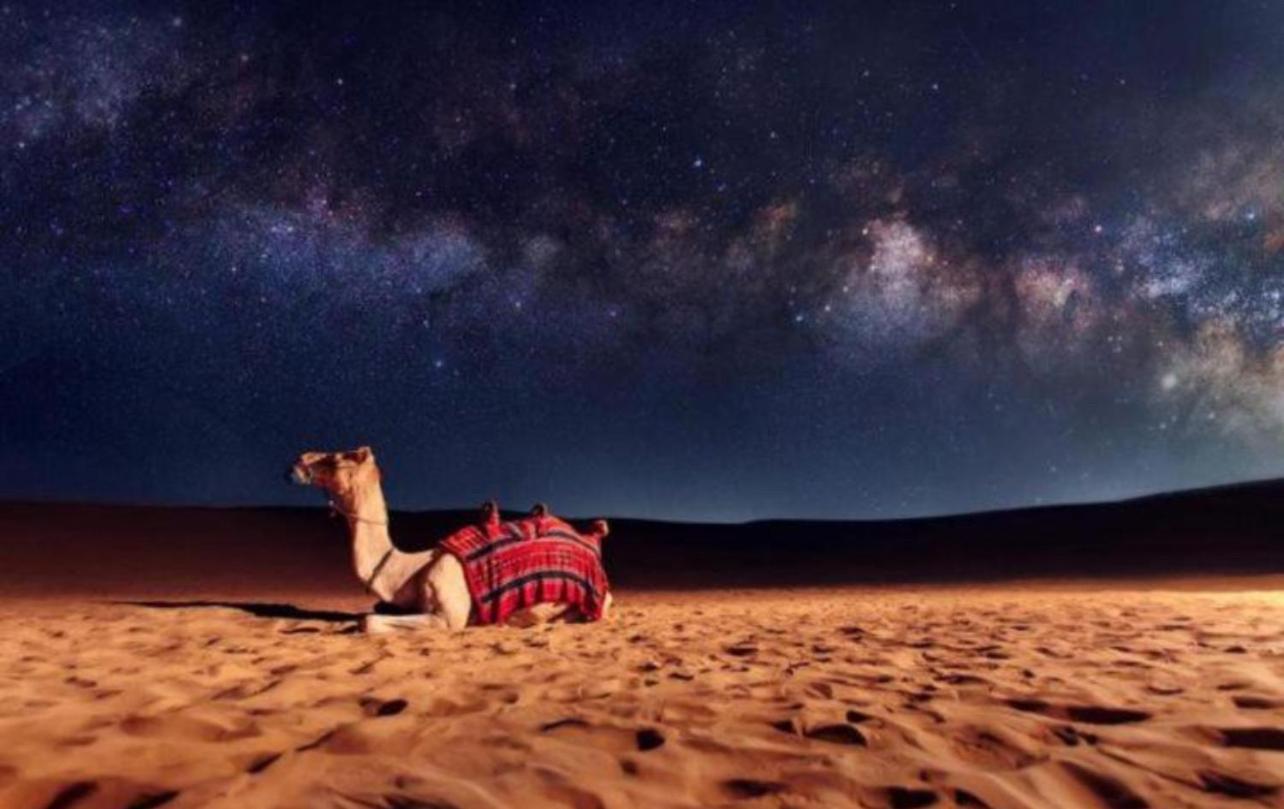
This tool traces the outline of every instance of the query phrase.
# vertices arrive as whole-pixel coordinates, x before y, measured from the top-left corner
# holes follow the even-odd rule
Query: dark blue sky
[[[914,3],[344,4],[0,4],[0,497],[211,503],[314,502],[280,483],[279,469],[301,450],[374,445],[394,507],[460,506],[494,496],[515,507],[542,498],[563,512],[717,519],[910,515],[1123,495],[1284,473],[1284,5],[1272,2]]]

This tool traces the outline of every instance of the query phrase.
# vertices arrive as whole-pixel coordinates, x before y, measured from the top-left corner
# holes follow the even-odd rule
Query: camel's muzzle
[[[298,485],[309,485],[312,481],[312,475],[309,469],[295,465],[288,467],[285,473],[286,482]]]

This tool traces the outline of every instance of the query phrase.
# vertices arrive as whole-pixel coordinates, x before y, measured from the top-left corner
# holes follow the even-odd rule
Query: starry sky
[[[639,3],[73,3],[0,5],[0,497],[165,503],[317,503],[316,493],[287,488],[279,472],[299,451],[374,445],[392,504],[405,509],[471,505],[491,495],[516,508],[540,498],[561,512],[730,521],[772,516],[893,517],[1096,499],[1284,474],[1284,3],[1272,2],[655,2]]]

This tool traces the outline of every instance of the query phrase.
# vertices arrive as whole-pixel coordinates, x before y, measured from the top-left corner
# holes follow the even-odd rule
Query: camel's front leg
[[[432,606],[429,611],[440,617],[450,630],[462,630],[468,626],[472,608],[472,601],[464,574],[463,566],[453,554],[445,553],[428,568],[423,578],[423,604]]]
[[[468,626],[472,605],[461,565],[453,555],[444,554],[406,584],[407,594],[417,612],[401,615],[372,613],[363,618],[362,628],[369,634],[386,634],[399,631],[416,630],[462,630]]]

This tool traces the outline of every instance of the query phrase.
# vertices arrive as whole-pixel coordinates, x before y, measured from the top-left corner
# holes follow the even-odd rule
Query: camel
[[[421,628],[461,630],[469,625],[473,607],[462,564],[455,555],[436,548],[414,553],[399,550],[390,538],[388,512],[381,485],[381,474],[370,447],[364,446],[351,452],[304,452],[287,472],[287,479],[294,484],[315,486],[327,492],[332,510],[347,519],[355,573],[367,590],[381,601],[410,612],[406,616],[372,613],[363,617],[363,630],[374,634]],[[558,603],[542,603],[518,611],[506,623],[524,625],[578,619],[576,611]],[[491,502],[483,506],[483,521],[498,522],[498,508]],[[605,520],[595,521],[592,533],[599,538],[609,533]],[[604,600],[602,619],[606,617],[613,599],[608,592]],[[532,513],[543,517],[544,506],[536,506]]]

